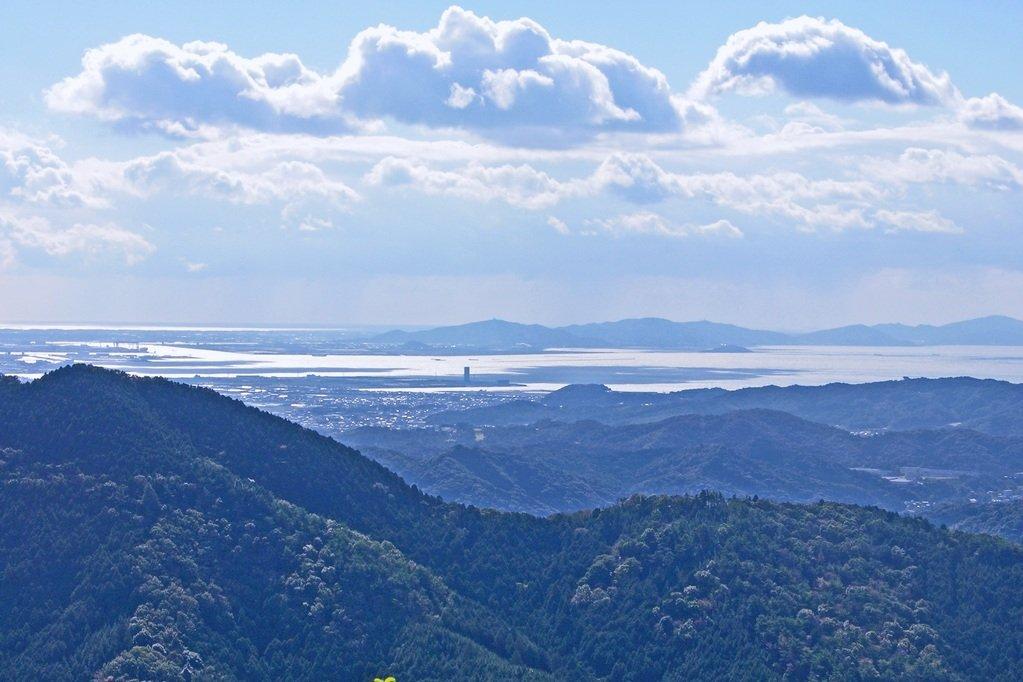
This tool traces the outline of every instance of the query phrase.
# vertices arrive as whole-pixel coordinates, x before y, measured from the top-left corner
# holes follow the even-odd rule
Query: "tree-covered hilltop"
[[[28,384],[0,380],[0,677],[4,679],[367,679],[395,675],[398,680],[698,679],[1014,679],[1023,659],[1023,550],[1000,540],[949,531],[878,509],[829,503],[797,505],[703,494],[687,497],[636,497],[603,510],[542,518],[443,503],[418,491],[348,447],[209,391],[75,365]]]
[[[407,660],[406,670],[424,670],[411,654],[426,640],[439,643],[432,665],[458,676],[481,670],[510,679],[546,679],[545,675],[508,660],[544,663],[539,650],[493,615],[451,591],[433,574],[412,562],[391,544],[374,540],[333,519],[311,514],[202,454],[142,399],[138,385],[117,374],[75,367],[29,385],[5,384],[0,391],[0,604],[0,678],[7,679],[232,679],[368,679]],[[360,462],[368,471],[387,473],[340,447],[337,454],[351,456],[336,469],[357,477]],[[382,494],[369,483],[366,499]]]
[[[1009,539],[1023,545],[1023,500],[1018,499],[981,503],[971,502],[941,505],[932,510],[929,515],[935,522],[945,524],[953,528],[974,533],[985,533]]]

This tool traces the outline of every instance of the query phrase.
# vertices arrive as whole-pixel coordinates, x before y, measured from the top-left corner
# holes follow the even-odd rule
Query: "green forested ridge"
[[[877,509],[828,503],[797,505],[703,494],[690,497],[636,497],[603,510],[542,518],[447,504],[421,493],[348,447],[208,391],[76,365],[29,384],[0,381],[0,677],[4,679],[183,679],[368,679],[388,675],[410,679],[1015,679],[1023,655],[1023,549],[997,539],[948,531]]]
[[[3,496],[0,508],[0,603],[0,676],[4,679],[85,679],[93,673],[118,679],[178,679],[192,675],[246,679],[322,678],[364,678],[386,669],[397,652],[424,637],[463,637],[458,660],[437,662],[466,674],[493,657],[472,638],[476,633],[508,658],[541,660],[535,648],[489,613],[448,590],[437,577],[412,563],[390,544],[377,542],[331,519],[313,515],[205,457],[142,400],[137,386],[117,374],[75,368],[28,386],[5,385],[1,403]]]

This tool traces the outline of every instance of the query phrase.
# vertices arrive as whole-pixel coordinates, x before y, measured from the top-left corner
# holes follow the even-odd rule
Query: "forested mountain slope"
[[[1023,550],[999,540],[950,532],[881,510],[833,504],[793,505],[704,494],[693,497],[637,497],[603,510],[542,518],[474,509],[431,499],[349,448],[212,392],[75,366],[28,384],[0,381],[0,674],[5,679],[198,679],[365,679],[391,673],[400,680],[461,679],[1013,679],[1023,659]]]
[[[164,382],[138,382],[110,372],[74,367],[23,387],[6,382],[0,390],[0,575],[0,676],[4,679],[84,679],[94,675],[119,679],[281,679],[286,677],[364,679],[398,667],[427,673],[416,660],[425,640],[438,645],[428,668],[460,675],[487,670],[500,677],[543,678],[503,658],[541,661],[538,650],[486,611],[451,592],[442,581],[395,549],[271,495],[265,488],[204,456],[190,438],[227,423],[196,423],[188,435],[171,427],[170,415],[151,408],[144,399],[147,389],[165,388],[174,399],[180,387]],[[372,486],[382,480],[397,490],[407,488],[382,468],[341,447],[323,441],[331,455],[319,454],[310,438],[295,457],[331,457],[338,477],[328,482],[364,492],[365,518],[375,520],[388,505],[387,495]],[[188,390],[197,410],[173,415],[185,419],[240,408],[253,419],[248,426],[253,437],[270,435],[258,427],[267,416],[214,395]],[[474,627],[492,649],[499,638],[512,647],[498,654],[474,641]],[[225,461],[234,441],[225,433]]]

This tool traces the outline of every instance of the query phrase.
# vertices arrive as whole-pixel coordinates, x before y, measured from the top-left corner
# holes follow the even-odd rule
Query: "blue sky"
[[[993,312],[1023,316],[1023,242],[1020,238],[1023,178],[1023,84],[1018,67],[1023,9],[1016,3],[806,3],[732,3],[491,3],[452,8],[445,3],[158,3],[15,3],[0,30],[0,279],[0,320],[356,324],[430,324],[493,317],[556,323],[651,315],[797,329],[855,322],[940,322]]]

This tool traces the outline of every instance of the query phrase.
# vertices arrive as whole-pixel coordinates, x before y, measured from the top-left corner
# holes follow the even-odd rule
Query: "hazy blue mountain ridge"
[[[816,345],[881,346],[931,345],[1023,345],[1023,321],[1003,316],[992,316],[937,326],[927,325],[910,326],[900,324],[854,325],[803,333],[790,333],[753,329],[707,321],[677,322],[661,318],[641,318],[557,327],[493,320],[415,331],[394,330],[367,339],[373,344],[390,345],[417,343],[440,347],[461,347],[486,350],[510,350],[518,348],[593,347],[701,350],[724,346]]]

